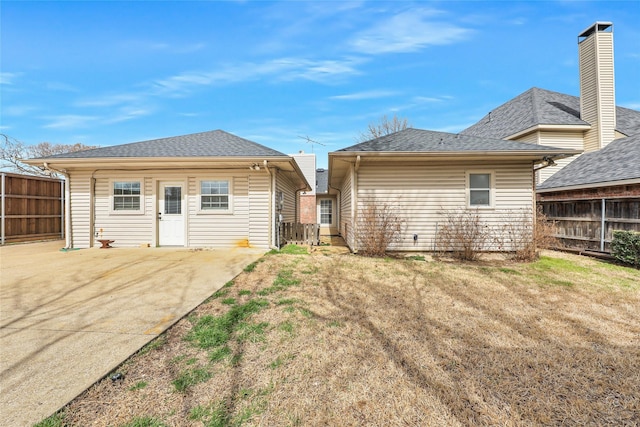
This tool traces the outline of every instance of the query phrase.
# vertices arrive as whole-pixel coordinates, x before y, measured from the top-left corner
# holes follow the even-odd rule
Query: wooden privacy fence
[[[558,200],[538,201],[538,204],[548,219],[556,223],[556,236],[566,247],[587,250],[593,250],[603,252],[610,252],[610,247],[613,231],[617,230],[636,231],[640,232],[640,198],[614,198],[608,199],[602,198],[600,199],[570,200]]]
[[[295,244],[316,246],[320,244],[320,224],[315,224],[287,223],[280,223],[280,244]]]
[[[0,226],[1,244],[27,241],[64,238],[64,181],[56,179],[6,173],[1,173],[1,222]]]

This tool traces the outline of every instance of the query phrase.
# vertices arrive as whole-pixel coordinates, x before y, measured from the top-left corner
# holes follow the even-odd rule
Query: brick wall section
[[[569,200],[612,198],[627,197],[640,197],[640,184],[632,184],[628,185],[624,185],[616,186],[574,190],[543,193],[537,194],[537,200],[540,201],[565,200]]]
[[[300,194],[300,215],[299,219],[300,223],[307,224],[313,224],[317,223],[316,204],[316,195],[304,195]]]

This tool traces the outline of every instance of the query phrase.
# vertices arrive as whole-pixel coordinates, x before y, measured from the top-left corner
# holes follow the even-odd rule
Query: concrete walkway
[[[61,241],[0,247],[0,424],[8,426],[30,426],[58,410],[194,308],[262,255],[264,251],[242,248],[223,250],[200,250],[153,248],[127,249],[88,249],[64,252],[59,249],[65,244]]]

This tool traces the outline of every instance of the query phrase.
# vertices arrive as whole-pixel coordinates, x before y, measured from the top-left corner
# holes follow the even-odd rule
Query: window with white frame
[[[231,210],[231,205],[230,180],[202,180],[200,183],[200,211],[227,211]]]
[[[141,212],[141,198],[142,194],[140,181],[113,181],[112,188],[112,207],[113,211],[130,211]]]
[[[474,172],[472,173],[468,173],[468,203],[469,207],[492,207],[492,192],[491,188],[492,182],[492,173],[488,172]]]

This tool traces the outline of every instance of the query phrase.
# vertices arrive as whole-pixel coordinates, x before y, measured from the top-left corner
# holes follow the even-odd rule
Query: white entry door
[[[184,246],[185,242],[184,220],[183,209],[183,183],[160,183],[158,195],[158,206],[159,210],[158,215],[158,242],[159,246]]]
[[[321,199],[319,206],[319,213],[320,225],[328,227],[333,226],[334,221],[333,206],[333,199]]]

